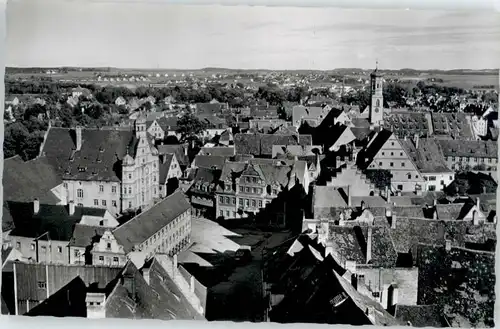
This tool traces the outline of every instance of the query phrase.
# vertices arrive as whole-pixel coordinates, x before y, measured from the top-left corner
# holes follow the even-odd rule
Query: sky
[[[238,69],[296,69],[373,68],[377,59],[380,68],[389,69],[411,68],[418,69],[482,69],[497,68],[500,55],[500,14],[490,11],[461,11],[455,12],[412,10],[378,10],[358,9],[285,7],[201,5],[183,5],[144,1],[140,3],[131,1],[122,2],[43,0],[10,0],[7,5],[7,42],[6,65],[26,67],[54,67],[61,66],[184,69],[197,69],[207,67],[220,67]]]

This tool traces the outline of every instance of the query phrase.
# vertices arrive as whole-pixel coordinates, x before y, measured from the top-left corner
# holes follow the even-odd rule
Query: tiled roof
[[[371,163],[376,155],[389,139],[392,135],[393,132],[383,129],[373,137],[375,139],[370,142],[367,148],[360,152],[359,156],[362,156],[361,160],[363,161],[362,165],[363,169],[367,168]]]
[[[41,203],[54,204],[59,203],[58,198],[49,190],[63,183],[62,181],[46,157],[40,157],[30,161],[24,161],[18,156],[4,160],[3,191],[4,200],[24,202],[29,202],[38,197]]]
[[[418,142],[418,149],[416,149],[414,140],[409,139],[403,140],[399,139],[401,144],[407,153],[416,165],[420,172],[425,173],[442,173],[451,172],[444,160],[441,150],[435,139],[427,138],[420,138]]]
[[[384,129],[392,130],[394,134],[400,137],[408,136],[412,137],[416,134],[420,136],[426,136],[432,131],[429,127],[429,123],[426,117],[425,113],[417,112],[407,112],[403,113],[392,113],[384,118]]]
[[[86,247],[91,246],[95,241],[96,243],[108,228],[100,226],[92,226],[88,225],[76,224],[73,233],[71,241],[70,240],[70,245],[77,247]]]
[[[320,154],[322,147],[317,145],[303,145],[305,146],[297,145],[273,145],[272,150],[273,157],[274,157],[280,154],[284,154],[294,156],[306,156],[315,155],[314,151],[316,150]]]
[[[441,245],[420,245],[418,249],[419,259],[418,304],[437,304],[443,307],[443,311],[452,326],[471,327],[494,327],[495,291],[496,274],[495,267],[495,254],[491,252],[483,252],[453,247],[448,251]]]
[[[164,131],[176,131],[177,129],[177,125],[178,119],[175,117],[162,117],[158,119],[157,118],[157,122]]]
[[[66,241],[70,241],[74,230],[75,224],[79,223],[83,216],[87,215],[92,216],[104,216],[106,210],[99,208],[92,208],[75,206],[75,213],[72,215],[69,214],[68,206],[40,204],[38,213],[34,215],[34,209],[33,202],[26,203],[16,202],[7,202],[8,208],[8,212],[12,219],[14,224],[14,228],[10,234],[14,236],[19,236],[35,238],[49,231],[49,236],[51,240]]]
[[[330,186],[314,186],[313,195],[313,208],[314,214],[316,218],[321,217],[330,217],[336,213],[336,209],[348,207],[345,198],[336,187]]]
[[[76,148],[76,135],[74,130],[62,128],[50,128],[42,151],[56,171],[61,175],[68,179],[112,181],[120,181],[119,172],[117,166],[126,154],[128,147],[130,153],[135,152],[137,141],[132,131],[82,129],[82,145],[80,151],[74,152]],[[86,171],[80,171],[79,168],[86,168]],[[69,160],[73,157],[73,161]]]
[[[304,118],[315,119],[319,119],[322,115],[323,117],[326,115],[327,111],[326,111],[321,107],[308,107],[301,105],[297,105],[299,106],[294,106],[292,110],[292,120],[294,124],[297,121],[299,121]]]
[[[395,316],[396,318],[404,323],[411,323],[411,326],[416,327],[447,327],[445,320],[443,318],[443,308],[438,305],[400,305],[396,305]]]
[[[235,134],[234,139],[235,149],[237,154],[252,154],[258,156],[272,156],[272,149],[273,145],[312,145],[312,139],[311,135],[292,135],[258,134]]]
[[[202,147],[198,155],[202,155],[221,156],[234,156],[235,154],[235,150],[234,146],[225,146],[223,147]]]
[[[132,263],[128,263],[126,270],[127,274],[132,275],[135,285],[136,299],[130,298],[129,292],[119,279],[112,292],[108,297],[106,301],[106,318],[148,319],[173,320],[201,320],[205,319],[201,315],[197,313],[159,263],[154,259],[148,264],[150,280],[149,285],[145,280],[143,276],[139,271]],[[123,273],[118,276],[123,276]]]
[[[198,167],[221,169],[222,169],[226,161],[230,159],[230,156],[225,156],[203,155],[197,155],[194,160],[193,162],[193,166]]]
[[[479,141],[457,140],[437,140],[437,142],[440,146],[442,150],[445,157],[461,157],[494,158],[498,158],[498,150],[497,143],[492,141]]]
[[[191,206],[183,192],[178,190],[146,211],[133,218],[133,219],[120,226],[113,231],[113,234],[118,241],[124,248],[125,252],[130,252],[135,246],[144,242],[177,217],[191,208]]]
[[[464,139],[469,139],[473,136],[469,122],[467,121],[466,114],[461,112],[455,113],[438,113],[432,112],[432,119],[434,134],[439,135],[450,135],[455,138]]]
[[[190,192],[203,193],[211,194],[215,189],[218,182],[221,171],[219,170],[215,170],[211,168],[200,167],[196,169],[196,173],[194,177],[194,181],[188,190],[190,194]],[[201,186],[205,186],[205,190],[201,190]]]
[[[173,145],[158,145],[157,147],[158,153],[159,155],[168,154],[175,154],[177,160],[181,166],[188,166],[189,164],[189,159],[184,150],[185,146],[180,144],[175,144]]]
[[[339,257],[339,261],[343,264],[342,262],[347,260],[354,261],[358,263],[366,263],[366,250],[362,247],[363,241],[359,241],[364,238],[356,231],[360,228],[347,227],[330,225],[328,234],[330,243],[332,243],[333,253]]]
[[[159,180],[160,184],[165,184],[167,180],[168,174],[174,155],[175,154],[165,154],[160,156],[159,167]]]
[[[445,220],[454,220],[463,219],[463,217],[469,212],[467,211],[471,209],[471,206],[464,204],[458,204],[454,203],[456,204],[437,204],[436,206],[436,210],[438,218],[438,219]]]

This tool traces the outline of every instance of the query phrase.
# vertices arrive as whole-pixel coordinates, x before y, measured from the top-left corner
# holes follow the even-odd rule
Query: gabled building
[[[199,217],[203,217],[211,219],[215,219],[215,193],[219,180],[221,170],[210,168],[200,167],[195,169],[193,182],[186,193],[189,196],[191,204],[193,208],[193,216]]]
[[[159,165],[158,152],[146,130],[146,122],[144,117],[139,117],[135,122],[134,131],[84,129],[80,127],[74,129],[50,128],[41,147],[41,155],[46,156],[49,162],[62,178],[67,201],[74,201],[77,205],[91,207],[101,207],[109,210],[113,215],[118,214],[128,209],[146,208],[152,205],[159,196]]]
[[[168,195],[169,191],[171,192],[175,189],[178,184],[178,180],[182,177],[182,171],[176,157],[174,153],[170,154],[160,155],[160,160],[159,167],[160,165],[159,186],[159,192],[160,197],[164,198]]]
[[[236,154],[251,154],[257,157],[271,158],[273,145],[300,145],[304,146],[308,145],[312,145],[312,135],[288,134],[284,135],[268,134],[239,134],[235,134],[234,139],[235,150]]]
[[[451,170],[464,170],[468,169],[475,170],[496,170],[498,158],[498,147],[496,142],[490,141],[480,141],[462,140],[459,139],[455,140],[436,140],[441,149],[447,165]]]
[[[419,171],[416,165],[403,146],[398,138],[390,131],[383,129],[374,135],[366,147],[357,154],[356,161],[361,170],[374,170],[381,169],[390,171],[392,175],[391,182],[391,192],[401,191],[408,192],[422,191],[424,180]]]

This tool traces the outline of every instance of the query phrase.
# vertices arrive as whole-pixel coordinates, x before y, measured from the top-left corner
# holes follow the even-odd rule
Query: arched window
[[[376,101],[376,107],[380,107],[380,101],[378,98]]]

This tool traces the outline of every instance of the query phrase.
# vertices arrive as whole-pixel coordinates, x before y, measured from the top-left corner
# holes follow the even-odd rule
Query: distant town
[[[5,77],[2,280],[1,306],[3,314],[33,316],[230,321],[433,327],[494,327],[497,164],[499,70],[385,70],[374,60],[374,68],[321,71],[238,70],[211,68],[196,70],[153,70],[102,68],[7,68]]]

